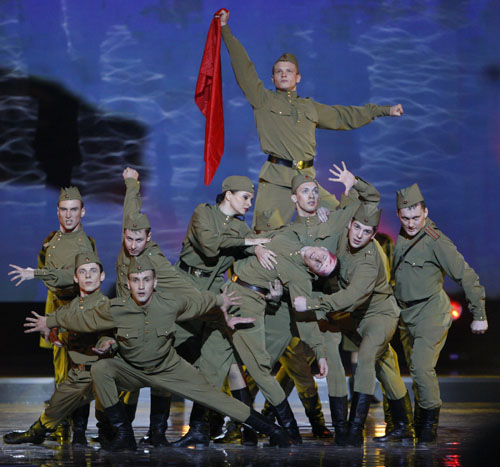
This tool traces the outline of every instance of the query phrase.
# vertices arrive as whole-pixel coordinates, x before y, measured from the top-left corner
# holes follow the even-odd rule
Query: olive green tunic
[[[262,151],[267,154],[291,161],[312,161],[316,153],[316,143],[315,134],[316,128],[335,130],[350,130],[366,125],[377,117],[390,115],[390,106],[378,106],[370,103],[362,107],[319,104],[312,99],[299,97],[296,91],[273,91],[265,88],[243,46],[233,35],[228,25],[226,25],[221,28],[223,38],[229,53],[237,82],[252,107]],[[315,177],[314,167],[298,170],[269,162],[265,162],[259,174],[260,182],[254,210],[258,212],[273,208],[279,208],[284,223],[290,222],[294,212],[294,205],[290,202],[290,191],[282,188],[290,188],[292,178],[300,172]],[[329,195],[322,187],[319,192],[321,197]]]
[[[221,290],[225,280],[224,275],[236,258],[254,251],[254,247],[245,247],[245,238],[253,236],[251,231],[247,224],[240,218],[226,215],[220,209],[219,205],[200,204],[196,208],[191,218],[183,243],[179,261],[175,266],[179,274],[200,290],[209,290],[217,293]],[[197,320],[192,321],[177,324],[176,339],[176,345],[182,356],[192,363],[198,358],[201,351],[201,345],[208,346],[204,351],[217,353],[220,346],[227,347],[227,342],[214,323],[207,324]],[[188,267],[188,272],[181,268],[181,262]],[[205,336],[214,332],[219,336],[212,335],[210,340]]]
[[[340,267],[338,284],[340,288],[338,292],[323,296],[320,301],[327,306],[316,313],[319,319],[325,319],[325,310],[341,313],[350,313],[351,320],[339,320],[339,326],[342,331],[352,333],[356,328],[361,338],[357,368],[354,379],[354,391],[366,394],[373,394],[375,390],[376,376],[382,382],[388,398],[393,400],[402,398],[406,393],[406,388],[399,374],[399,369],[389,344],[397,327],[400,311],[393,296],[391,287],[388,282],[385,264],[374,240],[358,250],[350,249],[348,237],[348,228],[346,227],[340,239],[337,251]]]
[[[63,334],[62,341],[69,354],[71,368],[65,381],[57,387],[51,398],[47,407],[41,417],[42,424],[50,429],[55,429],[59,423],[76,409],[94,399],[92,388],[92,381],[90,373],[90,366],[98,360],[99,356],[92,352],[92,348],[96,346],[101,334],[97,333],[79,333],[71,331]],[[65,305],[60,309],[69,310],[81,314],[110,301],[98,290],[85,297],[76,297],[69,304]]]
[[[404,325],[404,331],[408,333],[403,340],[407,345],[405,350],[411,375],[415,385],[420,406],[426,410],[441,406],[439,386],[435,368],[440,353],[445,343],[448,331],[452,323],[450,299],[443,289],[444,275],[448,274],[451,278],[462,286],[471,311],[475,320],[486,320],[485,292],[475,271],[469,266],[450,239],[440,231],[431,220],[427,219],[421,232],[409,240],[400,231],[394,252],[394,263],[395,295],[401,307],[401,319]],[[415,242],[414,246],[400,262],[402,256]],[[421,234],[423,238],[416,243]]]
[[[34,269],[34,277],[43,281],[48,290],[45,311],[46,316],[50,314],[60,307],[68,303],[78,295],[78,288],[74,281],[74,272],[75,256],[82,252],[96,250],[95,241],[86,235],[81,225],[78,230],[66,233],[59,230],[51,233],[44,241],[38,256],[38,269]],[[68,358],[66,349],[53,346],[45,341],[42,336],[40,343],[41,348],[52,348],[56,387],[66,379],[68,372]]]
[[[303,244],[310,246],[324,246],[333,252],[337,251],[338,240],[347,225],[361,202],[378,203],[381,196],[375,187],[357,176],[355,184],[347,196],[342,196],[341,203],[336,210],[331,212],[326,223],[322,223],[316,215],[307,217],[297,216],[294,221],[288,228],[296,233]],[[326,351],[326,357],[329,369],[327,377],[329,396],[336,397],[344,397],[347,393],[347,387],[344,368],[340,353],[341,334],[337,326],[321,326],[322,334]],[[314,285],[317,290],[326,293],[329,287],[326,280],[323,279]]]
[[[243,423],[250,415],[250,407],[214,389],[198,371],[178,356],[173,346],[173,339],[176,321],[196,318],[215,306],[222,304],[207,296],[194,298],[166,292],[154,292],[150,303],[144,306],[137,305],[131,297],[114,299],[83,314],[75,310],[60,310],[46,319],[49,327],[62,326],[82,332],[94,332],[99,330],[114,329],[117,353],[114,358],[100,360],[92,366],[91,372],[95,390],[104,407],[110,407],[118,402],[118,390],[134,391],[142,387],[150,387],[157,390],[172,392],[188,398],[227,415]]]
[[[230,280],[227,284],[228,290],[241,298],[241,305],[230,310],[235,316],[250,317],[257,319],[254,323],[236,330],[232,336],[232,344],[242,362],[261,390],[265,398],[273,405],[281,403],[286,397],[281,387],[271,375],[271,359],[266,349],[265,340],[265,319],[266,301],[263,295]],[[265,270],[254,256],[235,262],[234,273],[242,280],[252,285],[267,289],[270,282],[279,279],[288,290],[292,300],[299,295],[311,296],[313,275],[309,271],[300,254],[301,245],[295,233],[291,232],[282,232],[274,237],[267,247],[277,254],[278,265],[272,270]],[[202,351],[199,365],[201,372],[217,387],[221,387],[228,372],[233,348],[228,345],[224,354],[220,351],[216,356]],[[301,337],[315,352],[318,358],[326,356],[316,323],[297,323]],[[310,305],[313,310],[316,299],[311,299]]]

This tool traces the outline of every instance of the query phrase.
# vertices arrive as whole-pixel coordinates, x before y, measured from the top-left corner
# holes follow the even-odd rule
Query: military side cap
[[[407,208],[424,201],[423,196],[417,184],[416,183],[408,187],[397,191],[397,209]]]
[[[125,229],[133,230],[150,229],[151,227],[148,218],[145,214],[141,213],[136,213],[126,216],[123,227]]]
[[[362,203],[354,214],[353,219],[361,223],[366,226],[377,227],[379,223],[381,214],[381,210],[376,207],[375,205],[371,204],[366,204]]]
[[[148,255],[141,255],[137,256],[131,258],[128,270],[128,274],[139,273],[150,270],[154,271],[154,267]]]
[[[83,204],[83,199],[77,187],[73,186],[65,188],[61,188],[61,191],[59,196],[58,203],[62,201],[76,200],[80,200]]]
[[[298,61],[295,55],[291,53],[284,53],[283,55],[276,60],[275,64],[279,62],[290,62],[294,64],[295,64],[297,72],[298,74],[299,72],[299,68]]]
[[[83,252],[76,255],[75,258],[75,271],[81,266],[85,264],[89,264],[94,263],[99,264],[101,268],[102,271],[103,267],[101,262],[97,255],[94,251],[86,251],[88,252]]]
[[[254,229],[258,231],[266,231],[278,229],[284,225],[279,209],[269,210],[260,211],[255,214],[256,221],[255,224]]]
[[[312,182],[314,182],[319,189],[319,185],[315,178],[308,175],[300,174],[293,176],[291,183],[291,186],[292,194],[295,194],[296,191],[299,186],[305,183]]]
[[[252,182],[248,177],[244,176],[233,175],[228,177],[223,181],[222,186],[222,193],[229,191],[245,191],[254,194],[254,186]]]

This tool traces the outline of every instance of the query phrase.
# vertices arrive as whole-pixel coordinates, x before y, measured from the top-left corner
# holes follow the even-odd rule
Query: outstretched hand
[[[403,106],[400,104],[395,105],[391,106],[390,111],[390,116],[394,116],[399,117],[403,115],[404,113]]]
[[[223,299],[223,304],[221,307],[222,311],[225,313],[228,311],[231,306],[236,306],[241,304],[240,299],[242,298],[239,296],[234,296],[235,292],[234,291],[229,293],[227,293],[227,287],[222,291],[221,295]]]
[[[334,169],[329,169],[330,173],[335,176],[332,178],[328,178],[329,181],[335,182],[339,182],[344,184],[345,188],[344,194],[347,196],[351,188],[355,185],[356,181],[355,177],[346,167],[344,161],[341,161],[342,169],[334,163],[333,165]]]
[[[8,265],[14,269],[7,274],[14,276],[10,280],[11,282],[18,281],[15,285],[16,287],[20,285],[24,280],[30,280],[34,279],[34,269],[30,268],[23,268],[12,264]]]
[[[47,317],[39,315],[34,311],[30,311],[34,317],[27,316],[25,322],[24,327],[27,328],[24,332],[27,333],[39,332],[44,334],[45,339],[48,343],[48,338],[51,330],[47,327],[46,323]]]

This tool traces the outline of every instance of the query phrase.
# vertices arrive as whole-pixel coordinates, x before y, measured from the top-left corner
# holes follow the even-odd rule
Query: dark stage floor
[[[117,466],[257,466],[271,467],[276,466],[341,466],[345,467],[358,466],[433,466],[476,466],[499,465],[495,457],[498,452],[499,434],[500,402],[465,402],[445,403],[442,409],[438,443],[432,448],[405,447],[398,445],[382,447],[371,441],[371,437],[384,431],[383,414],[380,405],[371,409],[367,424],[368,441],[362,449],[336,447],[333,443],[316,440],[311,437],[308,421],[297,398],[292,398],[291,402],[305,440],[302,446],[289,449],[266,447],[267,440],[263,440],[258,447],[249,448],[237,445],[217,445],[212,443],[209,448],[197,449],[148,449],[140,448],[134,453],[111,454],[99,452],[99,445],[90,443],[87,449],[72,449],[71,445],[61,445],[50,440],[39,446],[29,445],[7,445],[2,441],[1,465],[71,466],[75,465],[96,466],[104,465]],[[26,429],[38,417],[43,409],[43,404],[2,403],[0,407],[0,434],[15,429]],[[191,403],[175,402],[167,435],[170,440],[178,439],[187,429],[186,423]],[[134,425],[135,435],[138,440],[147,431],[149,408],[147,400],[141,396],[138,413]],[[95,420],[91,415],[88,433],[89,437],[96,433]],[[328,424],[330,420],[326,403],[324,409]]]

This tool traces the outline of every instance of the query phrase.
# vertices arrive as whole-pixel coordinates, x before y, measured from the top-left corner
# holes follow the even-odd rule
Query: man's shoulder
[[[434,241],[438,241],[440,238],[444,236],[444,235],[438,227],[431,221],[427,222],[424,228],[424,232],[426,236]]]

